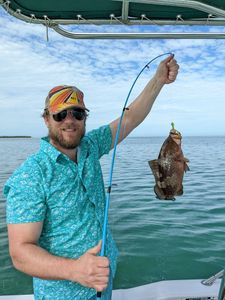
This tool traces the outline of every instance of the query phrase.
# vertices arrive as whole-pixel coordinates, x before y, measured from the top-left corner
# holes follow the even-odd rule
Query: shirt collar
[[[40,150],[44,152],[49,156],[56,162],[59,157],[63,157],[67,159],[67,160],[71,160],[67,156],[55,148],[49,141],[49,137],[42,137],[41,139],[40,146]],[[77,161],[79,161],[80,155],[80,147],[78,147],[77,155]]]
[[[63,155],[60,151],[55,148],[51,143],[50,145],[49,139],[48,137],[44,137],[42,138],[41,139],[40,146],[40,150],[44,152],[49,156],[55,161],[57,161],[58,157],[62,155]]]

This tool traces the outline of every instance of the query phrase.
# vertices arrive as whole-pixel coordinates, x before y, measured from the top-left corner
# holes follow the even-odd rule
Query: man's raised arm
[[[169,84],[175,81],[177,76],[179,67],[173,55],[171,55],[160,63],[155,74],[138,97],[129,105],[127,110],[125,111],[121,126],[119,138],[119,142],[121,141],[135,128],[144,120],[151,110],[152,107],[155,100],[159,94],[164,84]],[[119,118],[110,123],[110,127],[112,132],[112,138],[113,136],[111,148],[113,148],[117,130],[120,119]]]

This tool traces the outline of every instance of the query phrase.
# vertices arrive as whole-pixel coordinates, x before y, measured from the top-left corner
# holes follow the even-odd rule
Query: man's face
[[[50,141],[57,149],[61,151],[63,149],[73,149],[77,147],[80,143],[81,138],[84,136],[85,132],[85,126],[86,118],[83,120],[78,120],[73,117],[70,110],[69,109],[66,118],[60,122],[58,122],[54,120],[52,115],[47,115],[45,118],[45,122],[49,130],[49,135]]]

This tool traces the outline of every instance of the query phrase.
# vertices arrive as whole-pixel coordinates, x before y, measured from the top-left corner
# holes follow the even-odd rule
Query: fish
[[[184,157],[181,147],[181,143],[182,137],[181,133],[174,128],[174,123],[171,123],[172,127],[170,131],[169,135],[164,142],[161,148],[157,159],[152,160],[148,161],[150,167],[154,176],[155,180],[154,192],[155,192],[157,198],[163,200],[176,200],[175,196],[179,196],[183,195],[183,178],[186,171],[190,170],[188,164],[189,160]]]

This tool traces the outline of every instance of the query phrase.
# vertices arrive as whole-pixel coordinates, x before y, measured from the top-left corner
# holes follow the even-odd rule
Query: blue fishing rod
[[[111,192],[112,188],[112,184],[113,172],[115,160],[117,146],[119,138],[120,131],[124,114],[126,110],[130,109],[126,107],[131,93],[138,79],[142,73],[146,68],[149,68],[149,65],[154,61],[160,57],[167,55],[174,55],[171,53],[165,53],[155,57],[146,64],[141,70],[135,79],[130,89],[124,104],[120,118],[120,120],[118,126],[114,143],[111,166],[109,174],[109,181],[106,195],[106,199],[105,210],[103,228],[102,241],[102,245],[101,249],[100,256],[104,256],[105,252],[106,237],[107,233],[108,215],[110,199]],[[95,300],[100,300],[101,298],[101,292],[97,292],[97,299]]]

